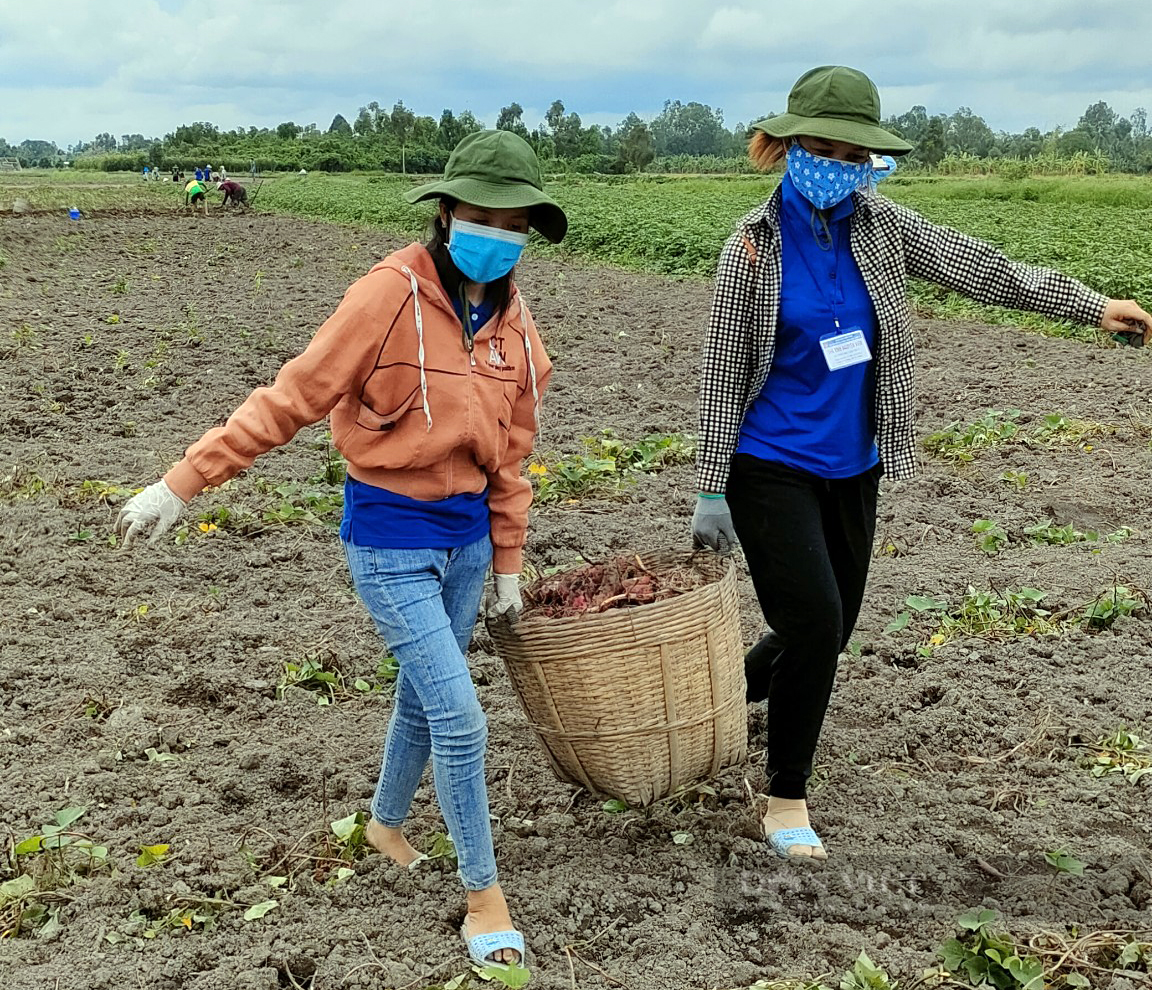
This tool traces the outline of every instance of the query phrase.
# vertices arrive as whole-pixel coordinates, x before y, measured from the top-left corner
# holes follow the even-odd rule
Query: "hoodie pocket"
[[[418,416],[422,430],[427,424],[424,412],[419,369],[408,364],[397,364],[377,368],[364,384],[360,396],[360,408],[357,418],[357,427],[374,432],[390,433],[407,424],[405,420]]]
[[[367,467],[390,469],[410,468],[420,463],[428,444],[429,422],[425,411],[418,370],[401,365],[378,369],[365,384],[360,396],[360,406],[349,443],[360,450],[355,460]]]
[[[395,430],[406,416],[419,414],[419,418],[426,426],[419,387],[415,391],[404,397],[398,405],[384,413],[378,411],[362,399],[356,426],[374,432],[389,433]]]

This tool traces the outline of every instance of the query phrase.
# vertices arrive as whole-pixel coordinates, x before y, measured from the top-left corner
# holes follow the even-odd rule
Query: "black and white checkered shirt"
[[[855,207],[850,223],[850,245],[877,314],[874,417],[879,456],[886,476],[906,479],[915,473],[914,423],[915,359],[907,292],[909,275],[930,280],[985,302],[1098,325],[1108,298],[1057,272],[1011,261],[989,244],[951,229],[932,224],[913,211],[873,193],[854,193]],[[746,216],[721,253],[703,358],[697,474],[699,491],[723,494],[745,414],[762,390],[773,361],[782,281],[780,218],[781,193],[778,188],[769,200]]]

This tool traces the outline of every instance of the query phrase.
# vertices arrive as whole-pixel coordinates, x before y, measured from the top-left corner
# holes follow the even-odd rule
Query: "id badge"
[[[872,357],[863,332],[860,328],[850,328],[842,333],[827,335],[820,339],[820,345],[829,370],[834,371],[870,361]]]

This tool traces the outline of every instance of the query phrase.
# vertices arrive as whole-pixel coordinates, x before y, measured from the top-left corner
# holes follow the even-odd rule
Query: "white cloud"
[[[288,119],[326,127],[337,111],[349,117],[371,99],[388,107],[399,98],[419,112],[436,116],[442,108],[471,109],[492,124],[496,108],[516,99],[532,123],[556,97],[589,122],[617,122],[631,110],[649,114],[666,99],[696,100],[723,108],[730,124],[782,109],[792,82],[805,68],[824,63],[854,64],[872,75],[880,88],[885,112],[901,112],[917,102],[938,113],[967,105],[999,129],[1073,124],[1089,103],[1105,98],[1121,113],[1152,104],[1152,84],[1141,63],[1142,43],[1152,35],[1152,4],[1145,0],[872,0],[831,0],[783,5],[747,0],[711,4],[678,0],[373,0],[281,0],[273,4],[234,0],[59,0],[48,10],[28,3],[6,3],[0,11],[0,135],[12,141],[39,136],[67,144],[100,132],[162,134],[192,120],[210,120],[222,127],[269,126]]]

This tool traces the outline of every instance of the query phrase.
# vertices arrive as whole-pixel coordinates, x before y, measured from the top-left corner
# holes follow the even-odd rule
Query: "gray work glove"
[[[186,506],[185,502],[174,493],[164,481],[160,480],[144,489],[126,502],[119,512],[116,522],[116,532],[123,538],[123,547],[127,548],[151,529],[150,543],[154,543],[175,524]]]
[[[521,574],[493,574],[494,596],[487,609],[487,617],[491,619],[502,618],[511,625],[517,622],[523,609],[523,603],[519,587]]]
[[[724,497],[707,497],[701,494],[698,498],[692,521],[692,534],[696,547],[706,547],[722,554],[731,553],[737,542],[730,511]]]

